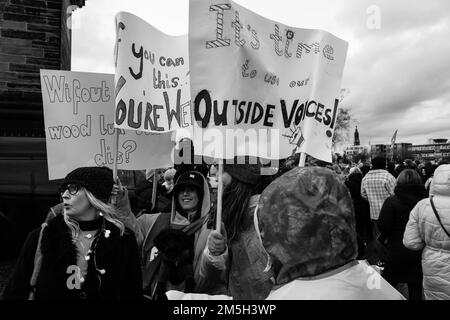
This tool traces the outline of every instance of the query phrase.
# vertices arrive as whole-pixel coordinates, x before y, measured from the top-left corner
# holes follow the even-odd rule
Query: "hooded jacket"
[[[236,300],[262,300],[268,296],[273,285],[271,270],[265,270],[268,264],[268,257],[257,236],[257,232],[253,223],[254,213],[258,203],[259,195],[255,195],[250,198],[248,207],[242,221],[243,228],[238,239],[228,244],[229,246],[222,255],[214,257],[209,254],[208,250],[204,251],[199,262],[199,272],[198,277],[202,292],[205,292],[212,295],[225,294],[231,296]]]
[[[141,256],[141,261],[144,266],[154,260],[158,253],[158,251],[153,242],[154,238],[160,231],[166,228],[180,229],[192,223],[176,211],[176,197],[175,192],[172,196],[172,205],[171,212],[152,214],[145,214],[140,216],[136,219],[131,212],[123,218],[124,222],[130,228],[134,230],[140,250]],[[206,244],[207,236],[211,230],[207,229],[207,224],[203,223],[200,229],[194,234],[194,274],[198,273],[197,271],[199,258]],[[203,196],[199,220],[208,215],[211,205],[209,188],[206,180],[201,174],[203,181]],[[157,222],[161,215],[170,215],[170,219],[161,219],[171,222],[167,224]],[[183,291],[184,288],[177,287],[172,289]],[[147,275],[143,273],[144,280]],[[158,231],[153,229],[158,227]],[[122,210],[124,213],[126,210]],[[204,219],[205,222],[208,220]]]
[[[409,218],[403,237],[403,244],[408,248],[414,250],[422,250],[423,287],[426,300],[437,299],[450,300],[450,238],[441,227],[433,211],[429,198],[419,201],[411,212]],[[430,188],[430,197],[433,196],[433,201],[442,223],[447,232],[450,233],[450,165],[441,165],[436,169]]]
[[[402,296],[377,274],[373,269],[362,263],[356,261],[357,251],[354,210],[348,189],[331,170],[319,167],[307,167],[305,168],[295,168],[272,182],[261,194],[257,215],[264,248],[271,257],[276,285],[267,299],[402,299]]]

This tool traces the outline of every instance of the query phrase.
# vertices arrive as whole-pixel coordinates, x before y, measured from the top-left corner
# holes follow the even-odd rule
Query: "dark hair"
[[[406,169],[402,170],[397,179],[397,185],[416,184],[422,184],[422,180],[419,174],[415,170],[411,169]]]
[[[388,170],[389,171],[393,170],[392,171],[395,169],[395,165],[394,162],[389,161],[388,163],[387,161],[387,166],[386,166]]]
[[[363,175],[363,178],[370,170],[370,166],[368,165],[364,165],[360,168]]]
[[[223,202],[222,206],[223,210],[223,215],[222,219],[224,223],[227,233],[228,241],[231,242],[239,237],[239,233],[243,228],[242,223],[243,218],[248,207],[249,199],[254,193],[254,186],[249,185],[241,182],[236,179],[232,179],[231,183],[225,187],[223,194]]]
[[[413,169],[417,168],[416,167],[416,163],[413,160],[409,159],[406,159],[405,162],[406,168]]]
[[[386,158],[379,156],[378,156],[372,159],[372,169],[376,170],[377,169],[386,169]]]
[[[399,164],[395,169],[395,172],[397,173],[397,177],[404,169],[405,171],[405,166],[403,164]]]

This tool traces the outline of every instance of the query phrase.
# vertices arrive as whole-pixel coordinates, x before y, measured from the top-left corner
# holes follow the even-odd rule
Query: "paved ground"
[[[6,285],[10,275],[14,266],[15,261],[13,260],[7,260],[5,261],[0,261],[0,297],[3,290]],[[408,297],[408,293],[407,286],[404,284],[399,284],[396,288],[399,292],[403,294],[407,299]]]
[[[8,260],[4,261],[0,261],[0,296],[2,292],[7,283],[8,280],[14,266],[14,260]]]

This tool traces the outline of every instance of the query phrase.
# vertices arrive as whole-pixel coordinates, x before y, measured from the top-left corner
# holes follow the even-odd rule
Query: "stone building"
[[[71,29],[70,18],[73,10],[84,6],[85,0],[0,0],[0,211],[20,227],[17,233],[19,240],[40,223],[50,207],[59,202],[57,189],[59,182],[48,182],[43,110],[40,81],[40,69],[70,70],[71,60]]]

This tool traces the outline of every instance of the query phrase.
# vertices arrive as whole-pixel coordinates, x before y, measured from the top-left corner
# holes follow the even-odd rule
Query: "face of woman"
[[[178,194],[178,201],[182,209],[187,212],[191,211],[196,209],[199,202],[199,197],[197,189],[193,187],[187,186],[182,188],[181,188],[179,193]]]
[[[93,212],[95,212],[95,208],[91,204],[88,199],[84,188],[80,187],[72,186],[68,186],[61,194],[63,201],[63,207],[64,213],[73,218],[79,220],[90,220]]]

